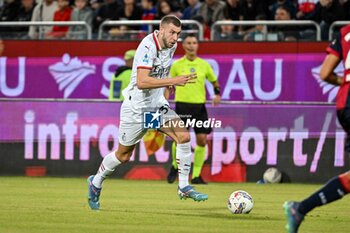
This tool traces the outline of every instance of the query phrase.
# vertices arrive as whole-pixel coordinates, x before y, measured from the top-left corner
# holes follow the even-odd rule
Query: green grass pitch
[[[110,179],[105,182],[101,197],[101,211],[91,211],[87,204],[87,187],[86,178],[37,178],[15,177],[0,177],[0,233],[39,233],[94,232],[124,232],[128,233],[149,232],[187,232],[205,232],[210,233],[214,232],[257,233],[273,233],[284,232],[285,220],[281,204],[286,200],[294,199],[299,200],[319,188],[322,185],[283,184],[267,185],[260,185],[252,183],[211,183],[206,186],[195,186],[198,190],[209,194],[209,201],[197,203],[191,200],[180,200],[177,195],[176,184],[169,185],[164,181],[138,181]],[[350,222],[350,196],[329,205],[316,209],[308,215],[299,232],[320,233],[349,232]],[[226,206],[227,199],[231,192],[241,189],[249,192],[254,200],[254,208],[250,214],[242,215],[234,215],[229,212]]]

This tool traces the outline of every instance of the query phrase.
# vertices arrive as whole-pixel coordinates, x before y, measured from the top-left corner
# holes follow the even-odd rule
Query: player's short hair
[[[198,38],[195,34],[191,33],[187,33],[189,34],[185,34],[182,39],[182,41],[184,41],[188,38],[193,37],[197,39],[198,41]]]
[[[179,18],[174,15],[168,15],[164,16],[161,20],[160,25],[169,24],[173,24],[177,27],[181,27],[181,22]]]

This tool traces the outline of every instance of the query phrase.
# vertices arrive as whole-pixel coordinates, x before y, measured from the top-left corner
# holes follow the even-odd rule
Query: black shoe
[[[174,182],[176,179],[178,175],[178,169],[175,169],[172,165],[171,168],[167,177],[168,184],[169,183],[174,183]]]
[[[204,185],[209,184],[207,182],[203,180],[201,176],[194,178],[191,180],[191,184],[206,184]]]

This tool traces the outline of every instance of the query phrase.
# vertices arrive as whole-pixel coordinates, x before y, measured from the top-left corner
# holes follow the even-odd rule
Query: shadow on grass
[[[101,209],[100,212],[108,212],[129,213],[134,212],[138,214],[141,214],[146,216],[159,215],[163,216],[166,215],[169,217],[173,216],[176,217],[190,217],[212,219],[221,219],[225,220],[226,219],[231,221],[234,220],[263,220],[276,221],[280,221],[280,218],[275,218],[268,216],[257,215],[253,213],[247,214],[232,214],[228,212],[226,213],[219,213],[214,211],[222,211],[222,208],[203,208],[199,209],[176,209],[179,211],[174,212],[174,210],[172,211],[146,210],[141,210],[117,209]]]

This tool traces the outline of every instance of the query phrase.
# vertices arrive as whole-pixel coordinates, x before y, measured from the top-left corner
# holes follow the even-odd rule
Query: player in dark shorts
[[[350,86],[350,68],[349,64],[350,40],[350,25],[343,27],[340,31],[340,35],[331,43],[327,49],[327,55],[322,65],[320,75],[323,80],[331,84],[340,86],[337,96],[336,106],[338,119],[343,128],[346,132],[348,137],[345,147],[346,152],[350,153],[350,100],[349,96]],[[316,207],[328,204],[342,198],[342,197],[350,192],[350,171],[349,171],[332,178],[319,190],[300,202],[292,201],[288,201],[284,203],[284,209],[287,219],[287,223],[286,227],[289,233],[296,233],[305,216],[308,213]],[[344,64],[344,77],[339,77],[334,71],[337,66],[342,60]]]
[[[185,51],[185,56],[174,62],[171,67],[170,74],[173,78],[179,75],[187,75],[193,73],[197,74],[196,82],[181,87],[177,86],[175,93],[176,110],[179,116],[186,122],[187,118],[193,119],[204,122],[208,119],[208,116],[205,105],[206,101],[206,92],[205,81],[207,80],[213,84],[215,95],[213,99],[213,104],[215,105],[219,103],[221,99],[219,85],[217,78],[212,68],[208,62],[202,59],[197,56],[198,44],[198,39],[193,35],[187,34],[183,40],[183,47]],[[207,135],[211,132],[211,128],[198,127],[194,127],[197,145],[194,150],[194,157],[191,184],[206,184],[201,175],[201,171],[205,160],[206,153]],[[173,159],[171,168],[168,175],[167,179],[169,183],[173,183],[177,176],[177,165],[174,156],[176,153],[176,148],[175,143],[173,143],[172,150]]]

